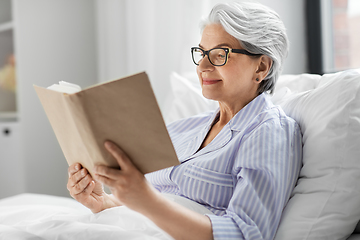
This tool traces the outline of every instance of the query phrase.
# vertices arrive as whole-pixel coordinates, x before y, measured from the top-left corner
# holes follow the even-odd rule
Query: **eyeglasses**
[[[196,64],[194,65],[199,65],[199,64],[203,58],[207,55],[210,63],[215,66],[222,66],[226,64],[228,59],[229,54],[230,52],[248,55],[251,56],[259,56],[263,54],[257,54],[251,53],[246,50],[242,49],[221,48],[214,48],[207,51],[204,50],[198,47],[192,47],[191,50],[193,62]]]

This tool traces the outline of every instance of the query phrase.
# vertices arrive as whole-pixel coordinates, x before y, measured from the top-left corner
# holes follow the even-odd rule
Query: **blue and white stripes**
[[[209,145],[199,151],[199,149],[219,111],[208,114],[200,115],[178,121],[169,125],[168,129],[181,165],[159,171],[146,175],[147,179],[160,191],[180,195],[193,200],[203,205],[216,215],[208,215],[212,223],[214,239],[273,239],[279,223],[282,211],[290,196],[292,190],[296,182],[301,165],[302,153],[302,143],[300,129],[295,121],[287,117],[279,107],[273,105],[266,94],[261,94],[235,115]]]

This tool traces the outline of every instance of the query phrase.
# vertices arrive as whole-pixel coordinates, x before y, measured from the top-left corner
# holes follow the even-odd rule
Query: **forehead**
[[[235,38],[226,32],[223,27],[219,24],[210,24],[205,27],[202,34],[201,41],[199,45],[205,49],[210,49],[215,47],[226,46],[230,47],[231,48],[240,48],[241,46],[239,41]]]

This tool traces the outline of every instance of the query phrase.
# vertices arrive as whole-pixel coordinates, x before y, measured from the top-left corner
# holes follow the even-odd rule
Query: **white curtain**
[[[166,99],[166,91],[169,87],[169,77],[171,72],[175,71],[180,73],[192,71],[195,71],[195,66],[192,62],[190,52],[190,47],[198,45],[200,38],[200,30],[199,25],[200,19],[208,13],[212,5],[211,0],[101,0],[96,1],[97,17],[98,40],[99,56],[99,81],[104,81],[121,77],[141,71],[146,71],[149,75],[153,87],[160,104]]]

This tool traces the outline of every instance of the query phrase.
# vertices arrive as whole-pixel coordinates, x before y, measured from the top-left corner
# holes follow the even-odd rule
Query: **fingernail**
[[[75,169],[76,170],[78,171],[80,169],[78,164],[77,166],[76,164]]]
[[[111,142],[107,141],[106,140],[105,145],[106,147],[110,148],[112,146]]]

